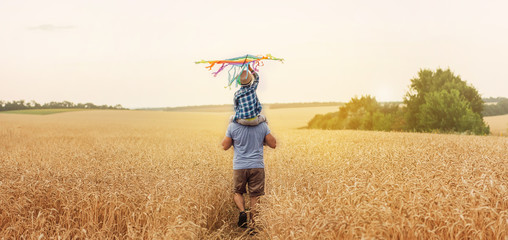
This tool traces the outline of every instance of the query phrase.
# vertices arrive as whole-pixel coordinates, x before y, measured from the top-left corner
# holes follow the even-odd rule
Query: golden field
[[[508,239],[508,137],[350,131],[297,130],[317,113],[335,111],[332,107],[313,108],[267,110],[269,125],[278,142],[277,149],[264,148],[267,178],[266,195],[261,199],[257,235],[249,236],[236,227],[237,211],[232,199],[232,150],[223,151],[220,147],[230,113],[159,112],[137,111],[94,111],[72,112],[42,116],[34,115],[0,114],[0,239],[87,239],[233,239],[237,238],[274,239]]]
[[[485,122],[489,125],[490,129],[492,135],[503,136],[508,136],[508,114],[505,115],[495,116],[484,117]]]

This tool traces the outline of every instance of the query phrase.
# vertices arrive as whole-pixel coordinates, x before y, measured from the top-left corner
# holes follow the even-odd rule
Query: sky
[[[412,1],[408,0],[362,1],[317,0],[311,1],[262,0],[252,1],[226,0],[205,1],[183,0],[138,1],[128,0],[0,0],[0,101],[33,100],[37,102],[64,101],[113,105],[120,104],[127,108],[164,107],[216,104],[231,104],[235,88],[227,89],[227,72],[213,77],[203,64],[195,64],[194,61],[232,58],[247,54],[260,55],[268,54],[285,59],[284,63],[266,60],[260,70],[260,83],[257,93],[262,103],[348,101],[353,97],[369,94],[379,101],[401,101],[410,84],[420,69],[448,68],[477,89],[483,97],[508,97],[508,1],[450,1],[442,0]]]

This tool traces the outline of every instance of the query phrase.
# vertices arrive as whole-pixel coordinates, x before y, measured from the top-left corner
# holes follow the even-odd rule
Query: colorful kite
[[[197,64],[202,63],[206,63],[211,64],[205,68],[207,68],[210,70],[217,64],[217,65],[221,64],[220,68],[215,72],[211,73],[216,77],[218,73],[219,73],[226,68],[230,67],[228,71],[229,76],[228,79],[228,85],[230,88],[234,81],[237,87],[240,83],[240,74],[250,66],[256,71],[258,71],[258,67],[264,65],[262,60],[275,60],[283,62],[284,59],[280,58],[276,58],[269,54],[262,56],[256,56],[247,54],[247,55],[240,57],[233,58],[222,60],[217,60],[207,61],[203,60],[195,62]]]

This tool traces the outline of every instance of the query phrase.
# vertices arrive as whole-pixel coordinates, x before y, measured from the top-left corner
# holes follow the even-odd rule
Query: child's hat
[[[241,72],[240,79],[241,85],[248,85],[252,82],[253,78],[253,76],[250,72],[250,71],[245,70]]]

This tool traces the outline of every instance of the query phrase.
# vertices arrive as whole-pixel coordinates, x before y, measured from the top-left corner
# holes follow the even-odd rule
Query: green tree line
[[[500,100],[496,101],[496,104],[488,104],[484,105],[483,116],[492,116],[503,115],[508,114],[508,99],[506,98],[497,98]]]
[[[340,107],[338,112],[334,112],[325,114],[317,114],[308,124],[308,128],[331,129],[344,129],[367,130],[389,131],[396,130],[402,130],[404,125],[404,116],[401,108],[396,104],[379,104],[374,97],[368,95],[366,96],[352,98],[351,101]]]
[[[13,101],[0,101],[0,111],[20,110],[29,109],[62,109],[66,108],[85,109],[127,109],[118,104],[114,106],[104,105],[96,105],[92,103],[73,103],[68,101],[58,102],[53,101],[48,103],[40,104],[32,100],[33,101],[18,100]]]
[[[490,130],[483,120],[484,103],[478,92],[473,86],[469,85],[458,76],[454,75],[449,69],[445,70],[439,69],[435,71],[425,69],[419,71],[418,77],[411,79],[411,84],[404,98],[404,104],[379,104],[374,97],[366,96],[352,98],[350,102],[340,107],[338,112],[316,115],[308,124],[308,128],[329,129],[352,129],[388,131],[447,132],[462,132],[478,134],[488,134]]]

